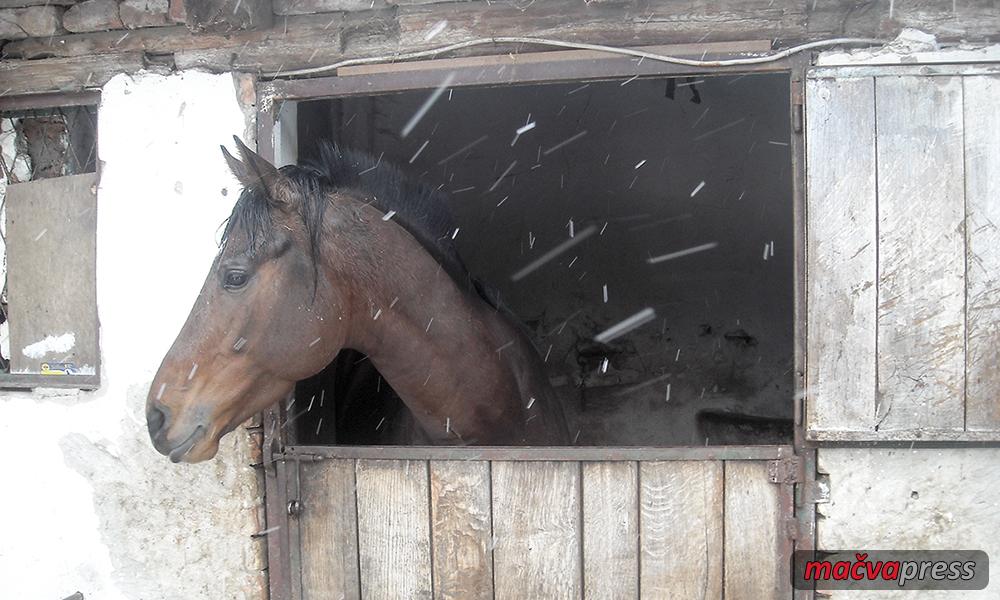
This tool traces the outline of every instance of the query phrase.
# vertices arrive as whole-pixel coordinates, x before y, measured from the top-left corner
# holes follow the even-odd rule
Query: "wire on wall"
[[[505,44],[529,44],[583,50],[589,50],[693,67],[723,67],[760,64],[776,61],[809,49],[843,45],[885,45],[887,41],[870,38],[836,38],[814,41],[790,47],[767,55],[719,60],[701,60],[676,57],[636,49],[532,37],[491,37],[473,39],[425,50],[389,55],[347,59],[323,66],[293,70],[262,73],[266,77],[297,77],[324,74],[342,67],[404,61],[436,56],[461,49],[484,45]]]

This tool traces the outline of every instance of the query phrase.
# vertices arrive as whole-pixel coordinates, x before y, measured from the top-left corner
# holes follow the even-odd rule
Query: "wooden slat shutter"
[[[810,71],[806,85],[807,217],[807,436],[816,441],[1000,440],[1000,303],[1000,111],[1000,71],[987,67],[892,67],[824,67]]]
[[[8,276],[7,280],[11,349],[11,374],[0,377],[0,385],[5,382],[43,386],[66,386],[95,387],[99,373],[98,324],[96,301],[96,174],[88,173],[40,180],[10,185],[6,189],[7,247]]]

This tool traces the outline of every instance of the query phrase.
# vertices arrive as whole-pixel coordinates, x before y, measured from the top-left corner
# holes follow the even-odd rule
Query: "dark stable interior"
[[[445,90],[405,138],[401,132],[433,90],[304,102],[298,106],[298,154],[300,162],[314,157],[319,139],[366,151],[449,193],[461,254],[472,274],[500,291],[501,299],[530,331],[563,403],[576,445],[656,446],[791,443],[793,411],[793,214],[788,75],[772,74],[715,77],[649,78]],[[287,410],[292,439],[299,444],[376,443],[376,431],[403,420],[399,405],[374,404],[338,414],[336,373],[333,367],[297,386],[295,405]],[[631,316],[652,309],[656,318],[604,345],[594,336]],[[514,282],[513,275],[570,237],[590,229],[590,237]]]

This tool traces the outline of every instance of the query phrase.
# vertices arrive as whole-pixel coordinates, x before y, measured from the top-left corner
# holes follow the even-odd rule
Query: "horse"
[[[406,177],[401,170],[368,155],[325,144],[315,164],[276,167],[235,138],[239,160],[222,147],[224,157],[243,189],[223,230],[219,251],[187,319],[152,381],[146,403],[147,426],[154,448],[174,462],[200,462],[216,455],[220,438],[257,413],[287,397],[297,382],[323,371],[345,350],[363,354],[412,415],[413,438],[432,445],[563,445],[569,440],[566,422],[541,360],[528,336],[508,313],[486,299],[485,287],[477,284],[459,259],[442,193]]]

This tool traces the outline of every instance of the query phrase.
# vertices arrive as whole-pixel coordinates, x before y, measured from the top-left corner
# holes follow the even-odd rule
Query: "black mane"
[[[288,178],[301,198],[297,209],[309,236],[314,265],[318,259],[324,214],[332,193],[354,190],[369,198],[372,206],[387,214],[394,210],[392,220],[407,230],[460,286],[472,285],[478,289],[461,259],[452,238],[455,230],[444,194],[421,182],[410,179],[397,167],[365,153],[341,148],[325,141],[319,145],[319,159],[299,165],[281,167],[280,172]],[[223,248],[234,231],[241,230],[247,233],[250,253],[260,250],[270,238],[273,226],[266,191],[258,185],[243,190],[224,228],[221,244]]]

